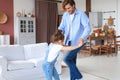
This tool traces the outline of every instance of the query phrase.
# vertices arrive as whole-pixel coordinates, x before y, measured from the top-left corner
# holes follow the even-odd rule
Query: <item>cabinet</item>
[[[15,44],[22,44],[20,45],[31,44],[36,43],[36,33],[35,22],[35,18],[23,17],[17,17],[17,19],[15,29]]]

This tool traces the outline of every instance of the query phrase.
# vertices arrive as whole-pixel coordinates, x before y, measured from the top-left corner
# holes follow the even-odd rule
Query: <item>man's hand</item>
[[[78,43],[79,46],[82,46],[84,44],[84,40],[85,39],[81,38]]]

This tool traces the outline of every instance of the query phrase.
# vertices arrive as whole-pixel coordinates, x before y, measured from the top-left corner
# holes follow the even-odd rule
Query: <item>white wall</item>
[[[14,0],[14,24],[16,20],[16,14],[17,12],[21,12],[21,14],[24,9],[26,14],[34,12],[35,8],[35,0]],[[15,27],[15,24],[14,25]]]
[[[77,10],[78,9],[84,11],[86,11],[86,0],[75,0]]]
[[[117,35],[120,35],[120,0],[117,0],[117,7],[118,5],[117,10],[117,27],[116,30],[117,28],[117,33],[116,31]]]
[[[58,14],[62,15],[64,13],[61,11],[62,5],[62,3],[58,3]]]
[[[115,29],[116,31],[117,36],[119,34],[120,34],[119,30],[120,32],[120,27],[117,26],[120,26],[120,22],[119,24],[120,20],[119,21],[118,16],[120,19],[120,16],[117,14],[120,14],[120,10],[119,12],[120,8],[120,0],[91,0],[91,11],[94,12],[103,12],[103,26],[106,22],[107,23],[108,20],[106,20],[110,17],[108,16],[112,16],[112,18],[116,18],[114,20],[114,25],[116,26],[109,26]],[[114,11],[116,12],[111,12]],[[119,7],[119,11],[118,9]],[[105,12],[107,13],[104,13]]]
[[[112,16],[112,18],[116,18],[117,12],[117,8],[116,3],[117,5],[117,0],[91,0],[91,11],[94,12],[103,12],[103,26],[106,22],[107,24],[107,18],[108,20],[109,16]],[[114,21],[116,26],[116,19]],[[113,12],[114,11],[116,12]],[[105,12],[105,13],[104,14],[104,12]],[[104,19],[105,19],[105,20],[104,21]]]
[[[14,19],[16,17],[16,13],[19,12],[23,13],[22,12],[24,9],[26,14],[34,12],[35,8],[35,0],[14,0]]]
[[[91,0],[91,11],[100,11],[104,12],[105,11],[111,11],[116,10],[116,0]]]

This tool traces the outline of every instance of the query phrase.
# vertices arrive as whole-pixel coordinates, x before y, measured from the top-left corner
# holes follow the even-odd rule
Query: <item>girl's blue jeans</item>
[[[46,62],[46,60],[43,64],[43,68],[46,78],[46,80],[52,80],[52,76],[55,80],[60,80],[59,75],[57,72],[57,71],[54,64],[56,63],[52,62]]]

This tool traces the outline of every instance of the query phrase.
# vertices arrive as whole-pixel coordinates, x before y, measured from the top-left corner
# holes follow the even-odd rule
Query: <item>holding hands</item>
[[[78,45],[79,47],[83,45],[84,44],[84,40],[85,39],[81,38],[78,43]]]

